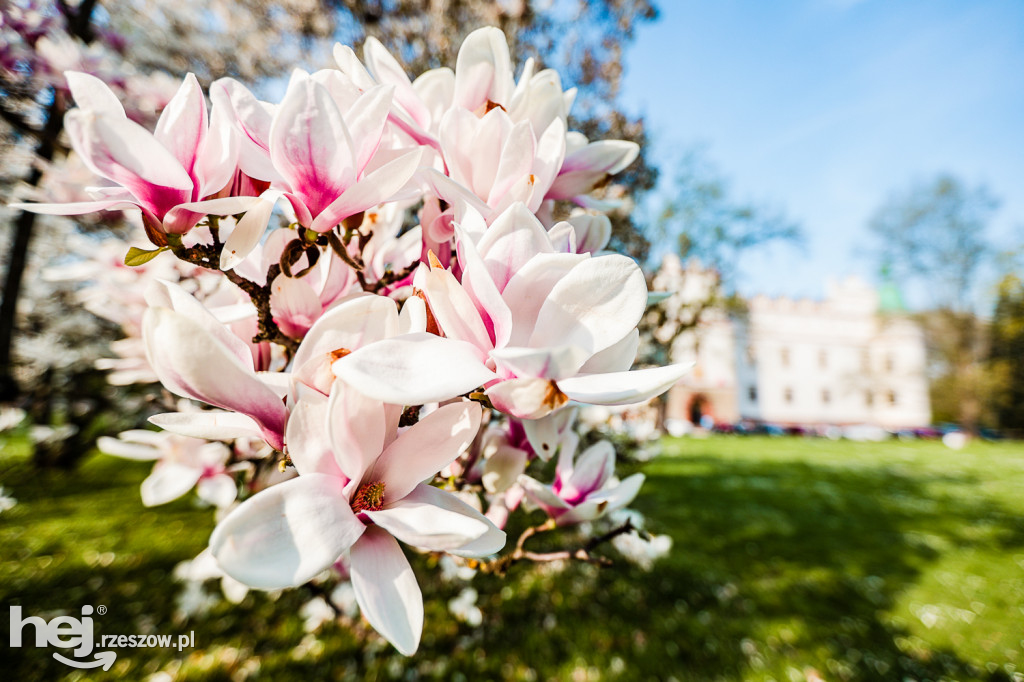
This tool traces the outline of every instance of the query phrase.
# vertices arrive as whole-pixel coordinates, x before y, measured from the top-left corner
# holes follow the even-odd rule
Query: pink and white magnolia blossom
[[[202,90],[194,75],[189,74],[162,113],[152,133],[129,119],[114,93],[100,80],[86,73],[70,71],[65,74],[78,107],[65,116],[65,126],[74,149],[92,172],[118,186],[91,189],[95,201],[61,204],[14,204],[16,208],[54,215],[77,215],[102,210],[141,209],[147,232],[154,241],[161,241],[159,234],[184,234],[203,218],[202,200],[220,191],[230,182],[236,169],[237,145],[222,109],[215,106],[209,114]]]
[[[119,434],[118,438],[100,437],[96,443],[100,451],[108,454],[139,461],[157,461],[152,472],[140,485],[143,504],[153,506],[164,504],[180,497],[195,487],[199,498],[217,507],[226,507],[233,503],[237,494],[237,486],[227,467],[231,452],[224,444],[162,432],[142,430],[129,430]]]
[[[418,148],[395,149],[381,145],[394,88],[378,85],[364,92],[338,71],[319,71],[311,75],[296,69],[282,101],[276,107],[257,100],[247,89],[231,79],[221,79],[211,86],[211,98],[232,112],[241,138],[240,169],[248,176],[271,182],[271,188],[258,197],[226,198],[206,204],[205,211],[223,216],[247,211],[232,238],[226,243],[221,262],[222,269],[231,269],[258,244],[276,203],[286,200],[300,226],[322,233],[331,230],[342,221],[396,197],[412,179],[423,155]]]
[[[417,650],[423,622],[423,599],[413,572],[396,539],[429,551],[445,551],[468,556],[483,556],[500,550],[506,536],[478,512],[453,495],[423,483],[456,458],[476,435],[482,417],[479,405],[467,401],[444,405],[401,433],[397,430],[399,411],[390,410],[340,382],[334,382],[329,398],[313,392],[295,405],[287,434],[290,457],[300,476],[260,492],[234,509],[215,529],[209,544],[223,571],[245,584],[265,590],[304,584],[348,551],[353,586],[361,611],[373,627],[406,656]]]
[[[483,385],[493,405],[505,413],[525,419],[541,418],[571,401],[610,405],[636,403],[665,391],[689,369],[689,364],[630,371],[639,341],[636,326],[646,307],[647,291],[643,274],[633,261],[621,255],[594,256],[557,251],[549,233],[523,204],[515,204],[483,231],[478,244],[464,235],[458,242],[461,283],[451,271],[435,266],[419,274],[417,284],[423,291],[443,337],[420,333],[396,337],[367,346],[336,361],[334,373],[372,397],[389,402],[415,404],[449,399]],[[568,223],[560,233],[572,233]],[[563,244],[570,251],[571,237]]]
[[[287,375],[257,373],[250,348],[207,310],[200,302],[176,285],[164,282],[154,282],[148,290],[147,296],[150,306],[143,319],[143,336],[149,363],[166,388],[177,395],[194,399],[247,416],[257,423],[265,440],[276,449],[281,449],[288,411],[282,399],[288,388],[280,379],[287,380]]]
[[[527,496],[561,526],[591,521],[627,505],[635,498],[644,480],[643,473],[636,473],[621,481],[614,478],[615,450],[609,441],[600,441],[585,450],[577,457],[578,436],[569,431],[560,445],[555,479],[552,485],[546,485],[524,474],[518,479]]]

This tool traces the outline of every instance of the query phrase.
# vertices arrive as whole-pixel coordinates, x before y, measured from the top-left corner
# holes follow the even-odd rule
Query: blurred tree
[[[998,427],[1024,434],[1024,283],[1016,274],[1006,274],[998,285],[997,301],[990,327],[990,339],[988,360],[994,386],[991,397],[991,409]]]
[[[946,403],[950,403],[947,414],[969,431],[976,431],[982,416],[987,383],[982,363],[986,342],[984,325],[974,310],[974,296],[982,266],[993,253],[985,234],[988,221],[998,203],[984,186],[972,188],[950,174],[940,176],[891,195],[870,220],[869,225],[878,245],[876,254],[882,268],[903,284],[921,286],[932,297],[931,310],[922,316],[930,354],[933,405],[937,419],[942,418]]]
[[[675,244],[681,259],[697,258],[703,265],[718,271],[726,296],[733,292],[738,263],[745,252],[772,242],[798,243],[802,238],[800,227],[781,211],[738,200],[732,196],[728,182],[700,151],[694,150],[685,155],[676,167],[669,189],[670,196],[662,203],[656,217],[655,231],[662,242]]]

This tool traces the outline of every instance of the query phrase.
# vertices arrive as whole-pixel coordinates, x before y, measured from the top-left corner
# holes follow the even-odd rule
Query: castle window
[[[789,367],[790,363],[790,352],[788,348],[782,348],[780,351],[780,360],[783,367]]]
[[[891,390],[887,392],[887,398],[888,402],[891,406],[895,406],[897,403],[897,396],[895,392]]]
[[[871,407],[873,404],[873,396],[871,391],[865,391],[865,402],[866,406]]]
[[[756,386],[749,386],[748,389],[748,398],[750,402],[756,402],[757,398],[757,390]]]
[[[830,391],[827,389],[823,389],[821,393],[821,399],[823,404],[827,405],[830,403],[831,399]]]
[[[895,360],[893,354],[889,353],[886,357],[885,362],[885,371],[888,373],[893,373],[895,365]]]
[[[792,388],[788,387],[784,389],[784,401],[788,404],[792,404],[794,397]]]

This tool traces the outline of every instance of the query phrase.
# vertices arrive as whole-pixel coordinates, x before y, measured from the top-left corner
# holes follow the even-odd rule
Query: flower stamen
[[[352,499],[351,507],[353,512],[358,513],[362,511],[380,511],[383,507],[385,484],[382,480],[377,482],[369,483],[362,485],[356,492]]]

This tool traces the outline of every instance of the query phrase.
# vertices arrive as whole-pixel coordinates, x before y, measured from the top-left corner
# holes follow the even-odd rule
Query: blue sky
[[[876,267],[866,254],[867,220],[890,193],[947,171],[973,186],[983,183],[1002,201],[989,230],[998,248],[1008,249],[1024,244],[1024,1],[967,1],[804,0],[787,2],[662,0],[660,21],[643,27],[629,50],[622,102],[644,116],[654,139],[653,157],[670,179],[672,160],[697,145],[729,180],[735,196],[781,208],[804,226],[807,248],[774,247],[745,258],[738,281],[740,293],[822,297],[827,278],[855,273],[874,281]],[[908,291],[912,306],[927,305],[925,294]]]

